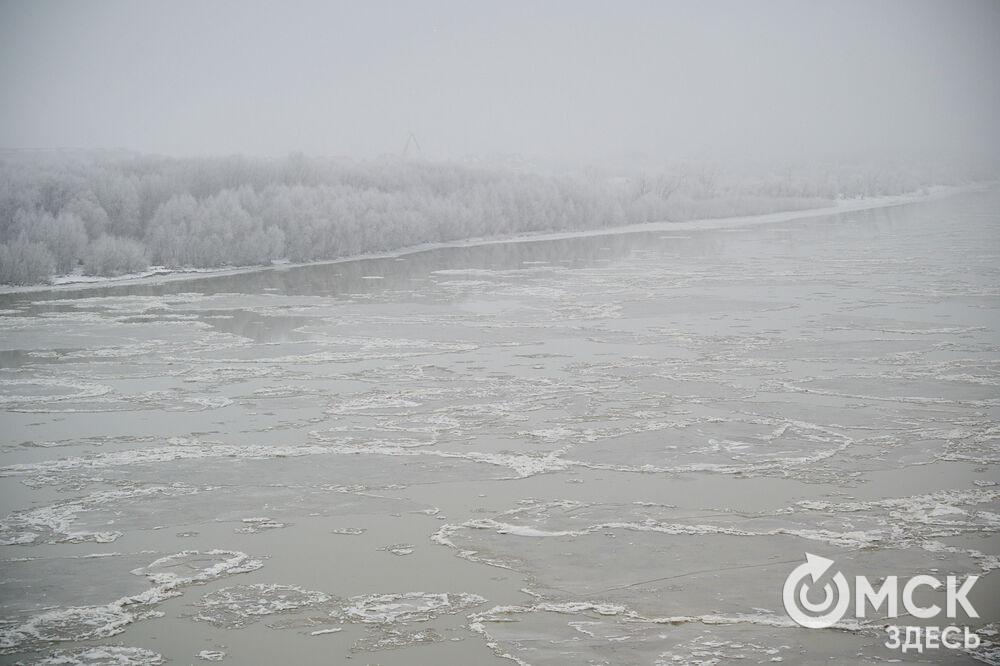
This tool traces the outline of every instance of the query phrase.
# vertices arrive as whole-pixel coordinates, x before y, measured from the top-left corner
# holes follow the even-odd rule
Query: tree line
[[[58,275],[73,273],[110,276],[140,272],[153,265],[174,269],[265,265],[275,260],[306,262],[384,251],[425,243],[546,231],[584,230],[653,221],[754,214],[827,205],[835,198],[894,194],[983,175],[954,169],[792,168],[732,171],[690,166],[614,175],[592,171],[570,174],[525,172],[508,168],[387,159],[363,162],[290,156],[279,160],[239,157],[182,159],[110,153],[32,153],[0,152],[0,283],[15,285],[43,283]]]

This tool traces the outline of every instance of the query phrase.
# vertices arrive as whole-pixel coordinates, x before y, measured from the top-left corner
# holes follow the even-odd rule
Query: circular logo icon
[[[842,573],[838,572],[831,578],[836,587],[836,594],[829,581],[822,586],[823,598],[821,602],[815,603],[809,599],[809,591],[819,587],[819,581],[830,567],[834,564],[833,560],[806,553],[806,563],[799,565],[788,576],[783,587],[783,602],[786,612],[795,622],[804,627],[817,629],[830,627],[840,620],[846,613],[850,602],[850,591],[848,581]]]

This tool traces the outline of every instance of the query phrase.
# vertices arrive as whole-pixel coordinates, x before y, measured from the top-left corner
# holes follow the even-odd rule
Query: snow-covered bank
[[[634,224],[610,228],[565,232],[526,234],[508,238],[484,238],[430,246],[410,248],[403,252],[382,256],[397,256],[436,247],[482,245],[502,243],[531,242],[535,241],[671,230],[691,230],[727,228],[772,223],[916,203],[939,199],[965,192],[989,190],[1000,186],[1000,181],[959,186],[938,186],[927,188],[926,193],[913,193],[898,195],[839,200],[833,206],[785,211],[749,216],[738,216],[722,218],[706,218],[684,221],[665,221]]]
[[[998,181],[956,186],[933,186],[919,192],[897,195],[838,200],[831,206],[775,212],[760,215],[697,219],[684,221],[659,221],[602,228],[571,231],[526,233],[504,236],[488,236],[452,241],[419,244],[381,253],[364,253],[332,259],[307,262],[274,261],[269,265],[237,267],[172,269],[156,265],[144,271],[115,277],[87,276],[77,273],[52,277],[52,283],[26,286],[0,286],[0,294],[69,290],[136,284],[156,284],[175,281],[241,274],[272,270],[284,270],[307,266],[335,264],[372,259],[396,258],[421,252],[451,247],[464,247],[496,244],[517,243],[669,230],[705,230],[774,223],[930,201],[965,192],[989,190],[1000,186]]]

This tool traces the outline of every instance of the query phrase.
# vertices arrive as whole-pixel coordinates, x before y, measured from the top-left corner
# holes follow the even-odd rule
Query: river
[[[623,664],[883,662],[888,659],[999,663],[1000,569],[1000,193],[993,190],[892,207],[757,225],[621,234],[437,249],[403,256],[176,281],[0,295],[0,608],[0,663],[135,663]],[[809,552],[830,559],[848,576],[980,575],[968,598],[981,617],[958,619],[982,638],[976,650],[892,651],[883,626],[936,623],[849,615],[831,629],[803,629],[782,608],[782,584]]]

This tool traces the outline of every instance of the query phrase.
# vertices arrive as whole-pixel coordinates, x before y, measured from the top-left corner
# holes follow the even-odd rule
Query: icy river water
[[[997,664],[1000,606],[1000,193],[989,191],[894,207],[775,223],[446,248],[403,256],[183,281],[0,295],[0,663],[97,664],[511,664],[877,663],[891,660]],[[885,624],[949,624],[942,620],[848,616],[830,629],[806,629],[792,621],[782,605],[782,584],[809,552],[832,559],[847,576],[980,575],[968,598],[981,617],[954,621],[979,633],[980,648],[901,653],[886,647]]]

